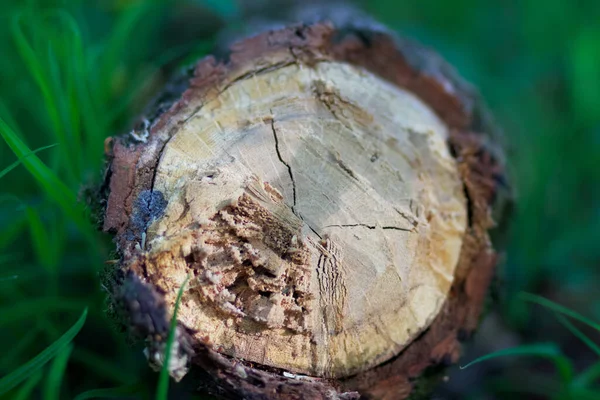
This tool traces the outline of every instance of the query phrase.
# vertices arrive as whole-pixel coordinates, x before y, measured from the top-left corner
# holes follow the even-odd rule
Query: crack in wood
[[[413,217],[409,215],[408,215],[404,212],[396,207],[394,207],[394,210],[402,217],[407,221],[412,224],[415,229],[418,225],[418,221]],[[411,206],[412,204],[412,199],[411,201]]]
[[[411,229],[402,228],[393,226],[379,226],[375,225],[359,224],[338,224],[334,225],[328,225],[323,228],[330,228],[335,227],[339,228],[350,227],[362,227],[367,228],[372,230],[375,229],[379,228],[385,230],[396,230],[409,232],[413,232],[413,230]]]
[[[281,154],[279,146],[279,142],[276,130],[274,125],[275,121],[273,117],[270,120],[270,124],[272,131],[275,143],[275,147],[278,158],[282,164],[284,164],[287,169],[292,183],[293,195],[293,204],[292,209],[296,215],[295,209],[297,202],[296,186],[291,166],[283,158]]]

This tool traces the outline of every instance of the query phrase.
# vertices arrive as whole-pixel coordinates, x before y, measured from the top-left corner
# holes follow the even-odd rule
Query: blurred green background
[[[0,11],[0,169],[0,397],[57,399],[112,397],[154,398],[158,377],[147,366],[139,344],[128,344],[104,314],[108,306],[99,276],[106,261],[114,257],[110,238],[94,230],[89,210],[81,200],[82,188],[100,180],[103,163],[103,141],[107,136],[127,132],[146,103],[174,71],[209,52],[223,26],[244,28],[247,10],[270,6],[268,1],[1,0]],[[478,335],[468,344],[461,364],[495,351],[516,346],[522,356],[498,357],[465,369],[453,368],[432,398],[442,399],[478,399],[529,398],[600,399],[599,329],[600,299],[600,1],[527,0],[371,1],[359,3],[372,15],[395,30],[436,49],[480,90],[507,136],[509,164],[517,199],[502,265],[493,288],[489,310]],[[188,393],[191,384],[184,379],[182,384],[170,386],[170,398],[203,398]],[[567,308],[541,307],[521,292],[536,293]],[[574,312],[571,323],[559,316]]]

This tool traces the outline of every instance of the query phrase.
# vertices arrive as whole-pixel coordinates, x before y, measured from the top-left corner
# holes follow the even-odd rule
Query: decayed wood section
[[[254,399],[407,398],[417,378],[430,366],[457,362],[461,340],[475,329],[497,258],[488,235],[504,172],[490,123],[474,92],[456,77],[451,68],[430,51],[377,31],[337,28],[330,23],[314,23],[264,33],[234,44],[227,59],[205,58],[199,62],[186,90],[171,106],[159,108],[142,129],[106,142],[110,165],[107,180],[108,195],[103,230],[114,233],[121,258],[114,291],[115,303],[124,313],[130,327],[147,340],[150,364],[160,368],[171,313],[181,284],[190,276],[179,310],[177,337],[169,367],[172,376],[179,380],[193,363],[204,369],[215,381],[203,384],[218,396]]]

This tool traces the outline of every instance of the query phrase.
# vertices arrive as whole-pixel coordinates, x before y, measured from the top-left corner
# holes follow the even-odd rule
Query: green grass
[[[1,171],[0,172],[0,179],[14,169],[21,164],[21,158],[13,163],[6,167]],[[29,156],[37,153],[40,151],[48,149],[56,146],[58,144],[51,144],[53,145],[44,146],[24,155],[23,158],[25,158]]]
[[[559,400],[586,398],[600,398],[600,390],[595,389],[593,384],[600,374],[600,359],[595,361],[591,366],[575,375],[575,360],[570,360],[561,350],[556,343],[536,343],[534,344],[526,344],[515,347],[500,350],[480,357],[459,368],[465,369],[479,363],[501,357],[516,356],[539,357],[549,359],[554,366],[560,378],[559,383],[552,392],[544,393],[548,398]],[[525,301],[529,301],[540,305],[554,312],[557,319],[569,332],[583,342],[596,356],[600,358],[600,346],[591,339],[571,322],[567,317],[578,321],[591,327],[599,333],[600,329],[600,324],[574,311],[542,297],[527,293],[521,293],[520,298]]]
[[[60,399],[61,385],[67,364],[70,356],[73,350],[73,345],[67,345],[56,355],[48,371],[42,391],[45,400],[56,400]]]
[[[141,352],[127,345],[124,336],[114,330],[104,314],[104,296],[97,278],[112,250],[110,239],[98,233],[91,220],[91,211],[79,196],[82,186],[99,181],[103,162],[103,142],[106,137],[124,131],[167,76],[165,65],[173,66],[191,52],[202,56],[212,40],[210,35],[179,42],[178,46],[162,51],[170,44],[163,40],[166,21],[177,11],[168,9],[166,2],[156,1],[149,2],[89,4],[76,1],[12,2],[2,3],[0,45],[3,55],[1,63],[0,143],[0,267],[0,326],[4,327],[1,371],[2,390],[22,399],[32,396],[54,399],[85,392],[87,397],[111,394],[109,389],[92,390],[122,384],[129,388],[134,380],[152,381]],[[63,335],[60,349],[51,344],[67,327],[63,320],[87,307],[92,309],[80,343],[67,344]],[[39,352],[44,360],[26,361]]]
[[[139,344],[131,347],[105,316],[105,295],[98,280],[104,261],[114,257],[110,238],[98,232],[92,222],[93,210],[82,200],[81,189],[99,181],[103,165],[103,144],[106,137],[127,132],[151,96],[155,94],[171,72],[205,54],[212,47],[220,24],[243,25],[245,20],[235,2],[185,0],[3,0],[0,5],[0,271],[0,386],[10,398],[42,398],[155,397],[160,377],[148,369]],[[407,2],[372,0],[364,5],[374,16],[403,33],[437,49],[483,92],[511,144],[508,156],[518,201],[499,278],[497,310],[526,351],[534,350],[552,360],[568,360],[570,367],[557,367],[560,372],[536,373],[531,357],[511,357],[510,371],[520,371],[548,397],[568,379],[569,394],[587,398],[596,394],[600,376],[596,330],[600,314],[599,277],[600,249],[600,175],[597,168],[600,157],[600,30],[600,2],[586,1],[573,3],[560,0],[484,1],[475,0]],[[506,376],[499,386],[490,378],[464,390],[464,399],[482,394],[499,398],[519,388],[519,376]],[[78,334],[72,337],[72,322],[86,308],[90,311]],[[494,358],[471,366],[464,373],[499,360]],[[539,304],[551,312],[531,313]],[[527,399],[530,392],[510,394]],[[180,390],[181,385],[169,385],[170,392]],[[523,290],[537,295],[519,295]]]
[[[49,346],[36,356],[7,375],[0,379],[0,395],[8,392],[20,383],[26,380],[38,372],[40,368],[55,357],[56,358],[50,370],[48,377],[50,384],[47,385],[46,391],[51,391],[64,371],[64,367],[71,350],[70,343],[80,331],[86,319],[87,313],[87,308],[76,323],[56,341]]]
[[[170,328],[166,344],[164,360],[160,373],[158,385],[156,393],[156,400],[166,400],[168,397],[168,390],[170,377],[169,376],[169,369],[172,347],[176,336],[177,320],[177,316],[179,307],[183,293],[190,278],[189,274],[179,289],[173,313],[170,323]]]

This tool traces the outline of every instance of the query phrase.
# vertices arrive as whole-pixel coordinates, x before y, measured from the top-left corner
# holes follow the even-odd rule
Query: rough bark
[[[169,368],[174,379],[182,378],[191,363],[202,367],[214,380],[207,388],[223,397],[257,399],[407,398],[415,381],[428,367],[455,363],[460,355],[460,342],[475,330],[497,258],[487,233],[494,225],[491,215],[505,189],[503,164],[495,130],[477,96],[435,53],[372,27],[351,27],[318,22],[271,31],[237,42],[222,61],[209,56],[199,62],[182,96],[161,103],[141,129],[106,142],[110,162],[104,230],[114,233],[120,259],[114,298],[133,329],[147,340],[150,363],[160,366],[176,294],[189,272],[195,278],[182,302],[175,351]],[[313,212],[322,202],[311,194],[315,187],[336,207],[325,212]],[[315,142],[315,132],[328,132]],[[361,292],[361,285],[378,284]]]

